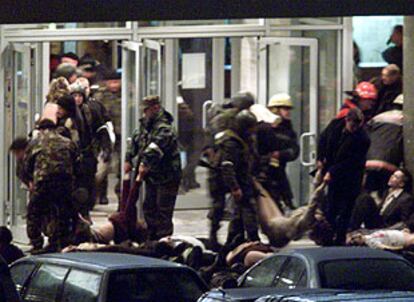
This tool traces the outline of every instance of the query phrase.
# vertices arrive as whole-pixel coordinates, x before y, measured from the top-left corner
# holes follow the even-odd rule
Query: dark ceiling
[[[414,0],[272,0],[182,0],[105,0],[57,0],[53,1],[27,0],[2,0],[0,8],[0,23],[32,23],[55,22],[80,22],[150,20],[228,19],[235,18],[282,17],[314,17],[371,15],[414,15]]]

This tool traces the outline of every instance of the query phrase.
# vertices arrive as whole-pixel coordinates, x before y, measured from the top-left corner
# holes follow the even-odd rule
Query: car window
[[[26,293],[23,301],[31,301],[36,302],[40,301],[45,302],[52,302],[57,301],[58,298],[57,295],[62,286],[63,281],[69,269],[64,267],[48,264],[43,264],[31,279]]]
[[[63,295],[61,301],[68,302],[92,302],[97,301],[100,286],[102,277],[100,274],[74,269],[72,269],[69,274],[64,283]]]
[[[261,262],[251,270],[249,272],[246,276],[241,286],[242,287],[266,287],[271,286],[275,277],[279,272],[282,266],[286,259],[286,256],[273,256],[266,259]]]
[[[294,257],[289,257],[289,261],[285,264],[279,277],[275,279],[275,283],[274,286],[278,288],[284,288],[291,289],[296,287],[300,280],[306,270],[306,267],[304,261],[298,258]]]
[[[110,302],[154,302],[158,301],[169,302],[173,302],[177,301],[184,302],[196,301],[203,293],[204,287],[196,274],[190,270],[174,269],[160,269],[143,270],[122,272],[115,272],[111,274],[108,282],[107,301]]]
[[[30,263],[26,262],[24,263],[20,263],[13,266],[12,266],[10,270],[12,278],[16,286],[17,291],[20,293],[27,279],[33,271],[35,267],[35,263]]]
[[[372,290],[376,289],[410,291],[414,291],[414,268],[410,265],[402,260],[386,259],[366,259],[350,259],[330,261],[320,263],[319,269],[322,287],[327,288],[361,290]]]

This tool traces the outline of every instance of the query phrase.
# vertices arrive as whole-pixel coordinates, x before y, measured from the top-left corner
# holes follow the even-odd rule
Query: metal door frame
[[[258,84],[258,102],[266,106],[269,98],[267,90],[268,84],[267,65],[268,63],[267,52],[263,51],[268,45],[281,44],[279,45],[309,47],[310,53],[310,78],[309,97],[310,105],[309,103],[310,112],[309,131],[301,134],[300,137],[301,148],[303,145],[304,139],[307,137],[312,137],[316,140],[318,132],[318,84],[319,76],[318,69],[318,40],[315,38],[305,38],[287,37],[285,38],[269,37],[259,39],[258,48],[258,60],[259,60],[257,72]],[[315,164],[316,154],[311,154],[311,161],[307,162],[304,160],[303,147],[300,152],[301,164],[305,166],[311,166]]]

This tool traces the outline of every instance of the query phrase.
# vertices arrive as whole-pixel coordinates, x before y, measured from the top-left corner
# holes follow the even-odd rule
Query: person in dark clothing
[[[227,242],[231,242],[233,238],[240,234],[244,235],[246,230],[248,240],[253,241],[259,240],[255,204],[256,190],[253,183],[252,170],[254,165],[255,155],[254,145],[251,141],[251,135],[255,130],[257,124],[257,120],[253,114],[247,110],[243,110],[235,116],[235,127],[227,130],[216,135],[216,142],[220,159],[217,171],[219,174],[216,179],[222,178],[222,182],[226,188],[226,192],[230,192],[234,200],[234,206],[232,218],[229,227]]]
[[[382,56],[385,61],[390,64],[396,64],[402,71],[403,67],[403,26],[401,25],[396,25],[393,29],[393,31],[388,41],[387,40],[387,44],[394,43],[395,46],[392,46],[388,48],[383,52],[382,51]]]
[[[269,100],[268,107],[272,112],[282,117],[282,121],[278,127],[274,127],[273,130],[280,143],[280,147],[272,153],[272,158],[279,162],[279,167],[272,166],[274,167],[269,170],[268,178],[274,182],[268,189],[273,199],[277,201],[283,201],[284,206],[293,209],[294,207],[292,201],[293,195],[286,172],[286,167],[287,163],[295,160],[299,155],[299,146],[296,132],[294,130],[290,118],[290,113],[293,108],[293,104],[289,95],[285,94],[276,94]]]
[[[376,110],[375,114],[379,114],[383,112],[391,110],[393,107],[393,102],[397,96],[402,93],[402,81],[400,68],[396,64],[392,64],[383,68],[381,74],[381,80],[375,80],[374,83],[378,91],[378,96],[377,101]]]
[[[406,225],[414,211],[414,199],[411,194],[412,178],[410,173],[404,169],[399,169],[390,176],[388,183],[389,188],[382,197],[380,205],[378,205],[371,196],[366,193],[361,194],[356,201],[355,207],[353,211],[350,226],[351,231],[361,228],[362,224],[368,229],[396,227],[398,223],[401,229]]]
[[[1,226],[0,229],[0,256],[2,256],[7,263],[10,264],[18,259],[24,257],[24,254],[21,249],[20,249],[12,243],[13,238],[12,235],[11,231],[5,226]]]
[[[148,226],[149,236],[151,240],[156,240],[169,235],[173,234],[173,213],[181,177],[181,162],[178,147],[178,142],[173,123],[173,116],[161,107],[160,97],[156,96],[147,96],[142,101],[144,116],[140,121],[140,128],[134,131],[131,144],[126,156],[126,161],[124,164],[124,172],[128,173],[132,171],[132,160],[137,157],[137,177],[135,181],[137,183],[145,181],[145,199],[143,205],[144,217]]]
[[[364,117],[361,111],[357,108],[351,108],[344,119],[340,120],[333,127],[331,123],[320,137],[324,137],[322,153],[318,155],[319,162],[323,163],[322,167],[324,171],[324,181],[328,183],[328,193],[327,200],[324,206],[324,211],[327,219],[334,229],[336,234],[335,243],[342,246],[345,242],[345,237],[355,200],[360,192],[364,170],[367,152],[370,144],[369,138],[362,126]],[[342,124],[344,127],[337,127]]]
[[[225,105],[210,121],[208,126],[205,153],[208,157],[210,165],[213,169],[209,169],[208,183],[210,196],[212,200],[212,207],[209,214],[211,220],[209,240],[212,246],[218,246],[217,233],[220,227],[220,223],[223,218],[226,205],[226,193],[228,193],[228,189],[223,182],[220,174],[217,168],[219,164],[219,147],[216,140],[220,133],[224,134],[226,130],[235,128],[236,115],[241,111],[249,108],[255,103],[254,96],[249,92],[237,92],[231,99],[230,103]]]
[[[77,188],[82,188],[88,192],[86,204],[81,210],[81,214],[88,219],[89,211],[93,209],[96,199],[96,189],[95,176],[97,169],[97,158],[99,150],[102,149],[103,156],[105,162],[109,161],[112,153],[112,145],[108,134],[105,130],[105,125],[108,119],[104,108],[102,104],[95,100],[87,98],[86,93],[86,89],[80,83],[76,82],[70,86],[70,90],[80,113],[80,118],[83,123],[83,130],[79,134],[79,147],[81,155],[81,171],[83,172],[77,179]]]
[[[377,115],[366,124],[366,130],[371,140],[371,144],[367,154],[366,171],[366,176],[364,188],[369,192],[378,191],[380,197],[387,189],[387,184],[391,175],[394,173],[403,162],[404,158],[403,135],[403,114],[402,110],[403,96],[402,94],[395,99],[392,105],[394,109],[382,113]]]

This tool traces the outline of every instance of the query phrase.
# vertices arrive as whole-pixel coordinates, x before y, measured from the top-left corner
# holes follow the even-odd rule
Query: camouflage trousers
[[[173,213],[178,192],[180,180],[174,181],[160,185],[156,185],[146,182],[145,189],[145,193],[146,193],[143,206],[144,217],[148,227],[149,236],[151,240],[157,240],[163,237],[173,234]]]
[[[42,233],[48,236],[50,246],[54,247],[58,250],[68,244],[70,235],[73,230],[74,221],[76,216],[71,203],[72,181],[47,181],[35,184],[35,190],[31,195],[27,211],[27,234],[34,248],[41,248],[43,245],[43,237]]]
[[[247,236],[247,240],[251,241],[255,241],[259,240],[258,231],[258,227],[257,214],[255,200],[253,197],[245,196],[239,201],[233,201],[233,212],[231,221],[230,221],[226,243],[230,243],[234,238],[240,234],[244,238],[246,232]]]

